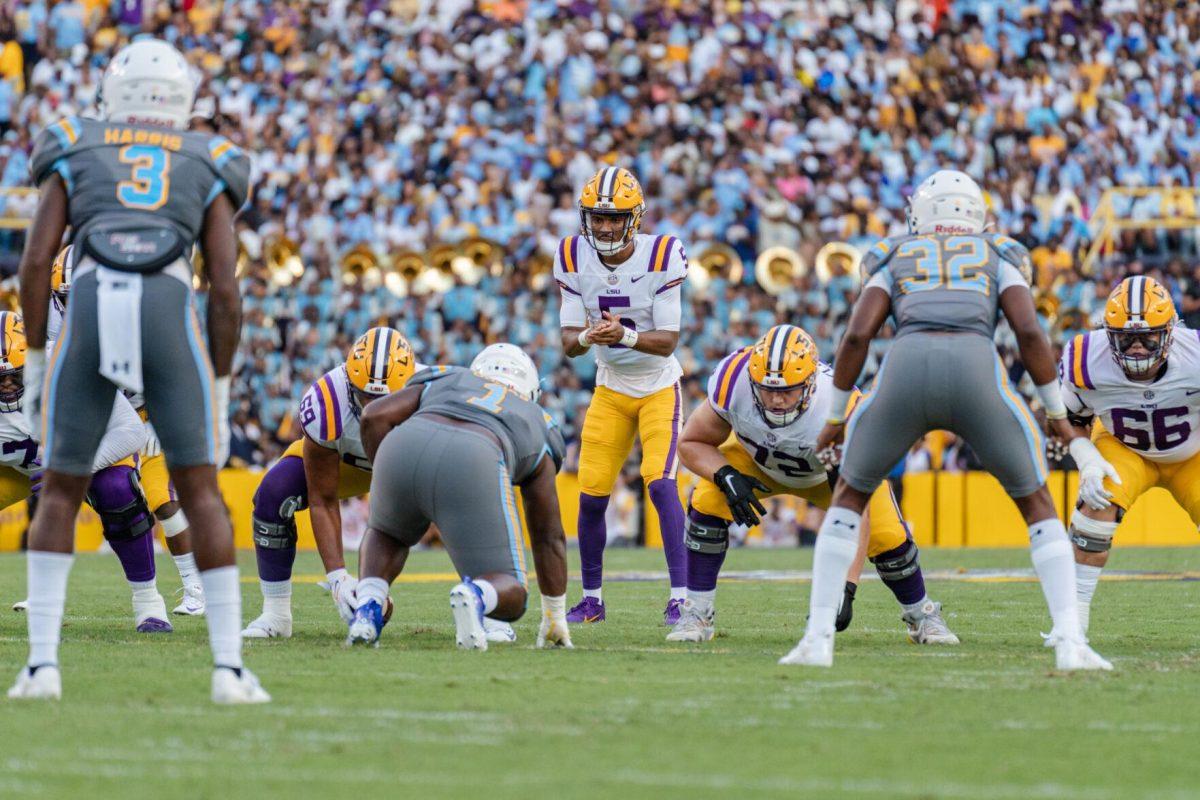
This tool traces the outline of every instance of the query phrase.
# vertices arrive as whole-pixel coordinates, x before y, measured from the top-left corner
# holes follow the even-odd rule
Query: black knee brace
[[[252,516],[252,528],[254,544],[265,549],[283,549],[294,547],[298,539],[296,523],[294,517],[279,523],[266,522]]]
[[[897,581],[908,577],[919,571],[919,552],[914,542],[910,540],[899,547],[870,559],[881,579],[885,581]]]
[[[729,523],[725,522],[723,526],[712,525],[697,521],[689,514],[685,530],[685,543],[688,549],[702,553],[719,554],[724,552],[728,549]]]

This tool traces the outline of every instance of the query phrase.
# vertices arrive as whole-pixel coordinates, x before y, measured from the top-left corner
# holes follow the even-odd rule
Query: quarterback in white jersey
[[[607,538],[605,515],[609,497],[638,435],[642,446],[641,474],[659,517],[672,592],[663,619],[668,625],[676,622],[684,595],[683,513],[675,481],[681,416],[680,365],[674,354],[680,332],[682,287],[688,266],[683,245],[675,236],[639,234],[645,206],[642,188],[627,169],[609,167],[598,172],[583,188],[579,202],[583,235],[563,238],[555,256],[554,275],[561,292],[560,320],[563,348],[569,358],[581,357],[594,347],[597,361],[596,388],[583,425],[579,468],[580,500],[578,527],[584,599],[568,613],[568,622],[600,622],[606,617],[602,594],[603,551]]]
[[[754,346],[736,351],[721,362],[708,382],[708,399],[688,418],[680,444],[680,456],[686,466],[701,478],[689,503],[686,533],[688,599],[668,641],[707,641],[714,635],[714,601],[717,578],[727,550],[730,524],[757,525],[764,509],[759,499],[779,494],[800,497],[825,510],[831,501],[830,478],[814,451],[833,397],[831,370],[818,360],[817,348],[807,333],[792,324],[772,327]],[[871,497],[866,554],[903,608],[902,618],[914,643],[958,644],[940,615],[940,605],[927,597],[916,548],[887,484],[883,484]],[[848,581],[837,628],[848,627],[857,580]]]
[[[1200,332],[1180,326],[1169,292],[1154,279],[1142,276],[1122,280],[1106,303],[1104,329],[1078,335],[1065,347],[1061,366],[1064,402],[1077,429],[1090,428],[1096,447],[1115,470],[1115,476],[1081,479],[1080,502],[1072,517],[1070,534],[1075,550],[1080,617],[1085,630],[1088,626],[1091,601],[1121,519],[1143,493],[1158,486],[1167,490],[1200,527]]]

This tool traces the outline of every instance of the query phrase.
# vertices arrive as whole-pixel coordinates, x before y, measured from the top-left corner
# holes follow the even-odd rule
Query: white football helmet
[[[939,170],[922,182],[908,201],[907,217],[909,234],[928,234],[951,233],[972,234],[981,233],[985,226],[987,207],[980,187],[968,174],[955,170]]]
[[[505,384],[522,397],[536,403],[541,393],[538,371],[531,358],[520,348],[510,343],[497,343],[487,347],[474,358],[469,367],[471,371],[483,378]]]
[[[101,82],[102,111],[106,119],[119,122],[162,125],[176,129],[187,129],[195,97],[195,82],[192,71],[182,53],[165,41],[152,38],[140,38],[121,49],[110,62]]]

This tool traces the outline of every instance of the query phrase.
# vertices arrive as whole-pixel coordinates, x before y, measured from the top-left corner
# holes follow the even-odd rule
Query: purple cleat
[[[603,622],[605,618],[605,606],[601,601],[593,597],[584,596],[580,603],[569,610],[566,620],[570,623],[588,623]]]
[[[680,620],[683,605],[685,601],[682,599],[670,599],[664,611],[664,625],[672,627]]]
[[[173,626],[167,621],[153,617],[149,617],[138,624],[136,630],[140,633],[173,633]]]

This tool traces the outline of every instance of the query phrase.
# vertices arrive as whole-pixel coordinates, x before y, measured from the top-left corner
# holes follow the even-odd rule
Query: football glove
[[[756,478],[739,472],[730,465],[725,465],[714,473],[713,480],[725,496],[736,523],[748,527],[756,526],[760,520],[759,515],[766,515],[766,509],[755,495],[755,491],[770,492],[769,488]]]
[[[566,617],[566,596],[550,597],[543,594],[541,598],[542,612],[542,618],[537,638],[537,647],[541,649],[547,647],[573,649]]]
[[[347,625],[353,622],[358,603],[355,592],[358,581],[344,567],[328,573],[326,582],[321,582],[320,587],[329,590],[335,606],[340,616]]]
[[[22,412],[28,429],[35,439],[41,440],[42,430],[42,396],[46,365],[45,349],[35,349],[31,348],[27,351],[23,374],[24,391],[22,397]]]
[[[1121,480],[1115,468],[1106,461],[1091,441],[1082,436],[1071,440],[1068,446],[1071,454],[1079,469],[1080,477],[1079,498],[1093,510],[1102,510],[1111,505],[1112,494],[1103,485],[1106,477],[1119,486]]]

